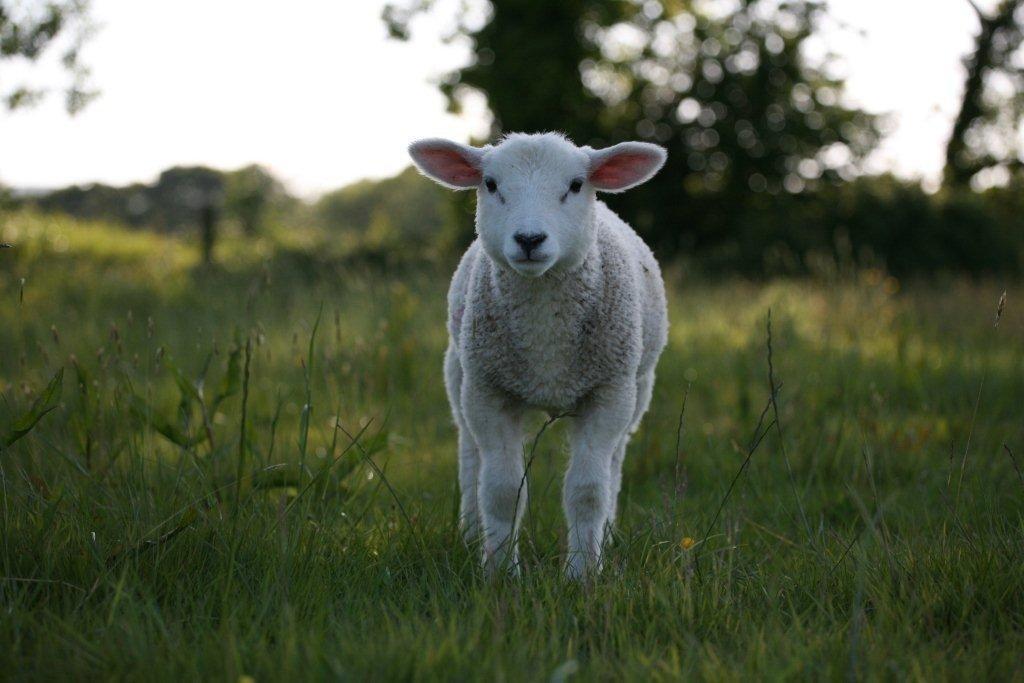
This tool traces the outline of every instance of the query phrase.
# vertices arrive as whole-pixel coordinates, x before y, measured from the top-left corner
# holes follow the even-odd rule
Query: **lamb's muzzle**
[[[663,281],[654,255],[633,230],[596,198],[596,191],[618,192],[642,183],[658,172],[666,157],[662,147],[629,141],[606,149],[579,148],[557,133],[509,135],[496,145],[476,149],[445,140],[423,140],[410,145],[410,153],[421,172],[450,189],[477,189],[476,239],[461,260],[449,292],[449,344],[445,358],[445,381],[459,436],[459,478],[461,493],[461,522],[467,541],[482,541],[484,563],[489,572],[518,571],[517,533],[527,499],[522,446],[525,438],[524,413],[533,409],[572,414],[571,457],[565,480],[563,501],[569,529],[566,574],[577,579],[600,568],[604,540],[614,521],[626,444],[649,406],[657,361],[666,342],[668,325]]]
[[[547,239],[547,235],[542,233],[536,233],[526,234],[516,232],[513,236],[516,243],[520,245],[523,255],[522,260],[531,260],[531,252],[540,245]]]

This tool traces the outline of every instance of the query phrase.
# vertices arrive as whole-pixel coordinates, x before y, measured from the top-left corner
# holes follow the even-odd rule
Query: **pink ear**
[[[441,184],[454,189],[466,189],[479,185],[482,179],[480,164],[482,154],[481,150],[442,139],[428,139],[415,142],[409,148],[410,155],[421,172]]]
[[[589,181],[597,190],[616,192],[620,192],[640,184],[651,178],[661,168],[667,157],[664,149],[656,145],[638,142],[626,142],[601,150],[587,150],[591,158]]]

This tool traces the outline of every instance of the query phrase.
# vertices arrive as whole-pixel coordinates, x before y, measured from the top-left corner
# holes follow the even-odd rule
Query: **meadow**
[[[228,235],[218,248],[218,265],[202,266],[193,243],[175,237],[17,212],[0,224],[0,293],[0,678],[11,680],[367,680],[763,679],[1023,680],[1024,659],[1024,285],[949,277],[901,283],[882,271],[821,262],[812,276],[761,281],[702,277],[681,266],[666,267],[672,327],[649,414],[628,450],[618,527],[602,575],[580,586],[563,580],[564,526],[559,503],[565,427],[538,419],[528,444],[530,507],[523,526],[523,577],[489,582],[457,531],[455,436],[441,381],[446,287],[455,256],[434,265],[378,267],[346,260],[326,237],[296,229],[251,239]]]

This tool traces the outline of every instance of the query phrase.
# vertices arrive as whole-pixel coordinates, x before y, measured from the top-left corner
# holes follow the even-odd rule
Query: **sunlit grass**
[[[1024,641],[1024,487],[1009,454],[1024,465],[1024,310],[1015,305],[1024,291],[1016,283],[898,282],[876,269],[765,283],[691,281],[669,267],[672,330],[650,413],[631,446],[625,472],[621,522],[604,573],[591,586],[567,586],[559,574],[564,532],[559,505],[564,428],[558,424],[539,441],[524,532],[524,578],[489,585],[456,532],[455,443],[441,378],[448,265],[384,271],[308,250],[309,238],[224,239],[216,267],[202,267],[195,246],[179,238],[19,214],[0,227],[0,239],[17,245],[0,254],[0,439],[64,367],[62,401],[29,434],[1,453],[0,670],[15,678],[422,678],[542,679],[575,671],[587,678],[756,678],[773,677],[1013,678]],[[765,319],[770,308],[781,430],[770,428],[727,497],[769,399]],[[1009,302],[996,328],[995,303],[1005,287]]]

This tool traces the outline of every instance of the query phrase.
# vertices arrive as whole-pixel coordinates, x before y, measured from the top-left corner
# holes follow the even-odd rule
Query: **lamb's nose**
[[[529,257],[531,252],[538,246],[546,240],[547,235],[542,233],[525,234],[523,233],[516,233],[513,238],[521,247],[525,255]]]

